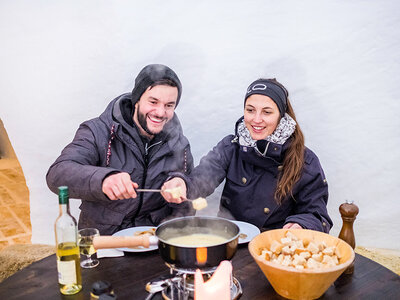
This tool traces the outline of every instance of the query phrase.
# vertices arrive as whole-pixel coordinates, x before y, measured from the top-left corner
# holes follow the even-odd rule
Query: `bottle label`
[[[77,282],[76,270],[75,265],[75,260],[67,261],[63,261],[57,260],[58,278],[59,283],[62,284],[68,285],[69,284],[76,284]]]

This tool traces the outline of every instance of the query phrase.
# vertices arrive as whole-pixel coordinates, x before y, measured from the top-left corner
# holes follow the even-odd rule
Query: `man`
[[[48,187],[56,194],[58,186],[65,185],[69,187],[70,197],[82,199],[79,228],[93,227],[98,228],[101,234],[110,234],[125,228],[143,225],[157,225],[165,219],[195,213],[187,202],[183,205],[171,204],[165,201],[160,193],[136,193],[135,188],[145,188],[160,189],[170,173],[176,171],[188,173],[193,169],[193,159],[188,140],[183,134],[179,120],[174,111],[180,100],[182,89],[178,76],[168,66],[153,64],[145,67],[137,76],[132,93],[126,93],[113,100],[99,117],[85,122],[81,124],[72,142],[64,148],[61,154],[50,168],[46,176]]]

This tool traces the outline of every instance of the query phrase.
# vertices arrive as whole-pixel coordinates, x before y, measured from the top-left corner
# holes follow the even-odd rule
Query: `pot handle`
[[[155,245],[158,243],[158,239],[154,236],[149,236],[143,235],[141,236],[95,236],[93,240],[93,245],[95,249],[116,248],[135,247],[142,246],[147,248],[151,245]]]

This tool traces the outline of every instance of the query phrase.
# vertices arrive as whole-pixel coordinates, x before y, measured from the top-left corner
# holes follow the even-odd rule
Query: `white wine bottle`
[[[79,248],[77,234],[77,225],[76,221],[69,211],[69,198],[68,187],[64,186],[60,186],[58,189],[59,197],[59,209],[60,213],[55,223],[56,250],[57,260],[58,279],[60,292],[65,295],[70,295],[78,293],[82,288],[82,283],[80,265],[80,261]]]

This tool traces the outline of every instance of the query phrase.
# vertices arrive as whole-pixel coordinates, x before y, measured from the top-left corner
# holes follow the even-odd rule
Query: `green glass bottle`
[[[80,265],[80,258],[77,234],[77,223],[73,216],[70,214],[69,205],[69,198],[68,187],[64,186],[60,186],[58,189],[59,197],[59,211],[60,213],[55,223],[56,250],[57,260],[58,279],[60,292],[65,295],[70,295],[78,293],[82,288],[82,283]]]

